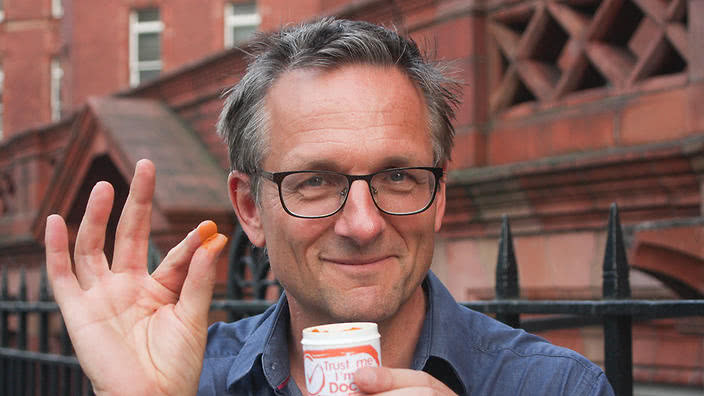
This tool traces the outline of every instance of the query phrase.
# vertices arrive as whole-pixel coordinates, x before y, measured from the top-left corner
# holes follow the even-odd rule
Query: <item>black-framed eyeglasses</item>
[[[443,169],[439,167],[405,167],[387,169],[365,175],[349,175],[331,171],[305,170],[273,173],[264,171],[258,172],[261,176],[277,184],[281,203],[285,211],[292,216],[302,218],[321,218],[334,215],[343,208],[347,200],[351,184],[357,180],[363,180],[367,182],[374,203],[381,212],[392,215],[410,215],[422,212],[429,208],[434,200],[439,182],[443,175]]]

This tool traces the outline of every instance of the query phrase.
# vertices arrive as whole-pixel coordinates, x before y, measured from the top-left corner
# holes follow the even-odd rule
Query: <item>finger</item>
[[[375,368],[363,368],[356,371],[354,376],[356,384],[363,393],[376,394],[393,390],[399,390],[407,388],[424,388],[428,390],[432,390],[438,394],[447,395],[455,394],[443,383],[425,372],[407,369],[395,369],[384,367],[377,367]]]
[[[227,237],[221,234],[214,234],[201,244],[194,254],[190,264],[186,278],[184,282],[177,308],[181,310],[190,320],[195,325],[205,327],[207,324],[207,319],[216,276],[216,262],[219,255],[227,243]]]
[[[445,395],[445,393],[439,392],[433,388],[423,387],[407,387],[405,388],[400,388],[378,393],[373,393],[374,396],[440,396]],[[359,393],[359,395],[370,395],[367,393]],[[450,393],[450,395],[457,395],[454,393]]]
[[[146,271],[147,256],[149,240],[151,213],[155,182],[155,169],[150,160],[139,160],[136,165],[134,177],[130,186],[130,191],[118,223],[112,267],[113,272]]]
[[[108,271],[107,261],[104,254],[105,233],[113,203],[114,191],[112,186],[106,182],[99,182],[94,187],[90,194],[85,213],[81,222],[77,236],[74,255],[76,276],[80,285],[84,289],[90,288],[99,278]]]
[[[76,278],[72,270],[70,255],[68,247],[68,234],[65,222],[61,216],[55,214],[48,217],[46,221],[45,238],[45,244],[47,268],[47,274],[53,290],[56,301],[62,307],[69,300],[80,292],[80,287]]]
[[[217,226],[213,221],[208,220],[201,223],[192,231],[176,246],[170,250],[162,262],[153,273],[152,277],[175,294],[179,296],[187,273],[189,264],[197,248],[206,240],[217,232]]]

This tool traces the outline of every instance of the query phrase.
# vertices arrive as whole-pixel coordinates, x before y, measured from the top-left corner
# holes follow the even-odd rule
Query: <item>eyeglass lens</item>
[[[288,174],[281,182],[281,196],[283,203],[289,211],[296,215],[307,217],[314,217],[330,215],[340,209],[345,202],[350,187],[348,177],[342,174],[331,172],[315,172],[306,171]],[[407,214],[417,212],[425,209],[432,199],[435,189],[435,176],[432,171],[425,169],[393,169],[375,174],[371,180],[370,191],[376,204],[382,211],[392,214]]]

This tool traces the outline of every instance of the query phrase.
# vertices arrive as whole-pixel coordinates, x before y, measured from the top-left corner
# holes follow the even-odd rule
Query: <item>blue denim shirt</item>
[[[487,316],[458,305],[435,275],[430,272],[422,285],[428,296],[426,318],[415,350],[412,368],[425,371],[442,381],[460,395],[613,395],[613,391],[601,369],[576,352],[553,345],[541,338],[507,326]],[[289,311],[286,299],[283,295],[278,302],[264,313],[232,323],[216,323],[210,327],[198,395],[302,395],[289,374],[288,347]]]

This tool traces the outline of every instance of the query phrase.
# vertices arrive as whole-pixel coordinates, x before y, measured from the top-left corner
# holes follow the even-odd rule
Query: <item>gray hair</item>
[[[258,35],[252,44],[252,59],[243,78],[226,93],[227,97],[217,125],[218,133],[227,141],[232,169],[252,176],[251,188],[256,200],[259,181],[257,174],[267,152],[268,114],[265,108],[266,95],[278,77],[291,70],[304,69],[331,70],[348,64],[364,64],[397,67],[406,74],[423,93],[428,111],[435,165],[449,160],[453,144],[454,128],[451,122],[454,117],[454,110],[459,103],[459,83],[446,74],[446,65],[427,61],[414,41],[386,28],[366,22],[325,18],[314,22],[285,28],[278,32]]]

